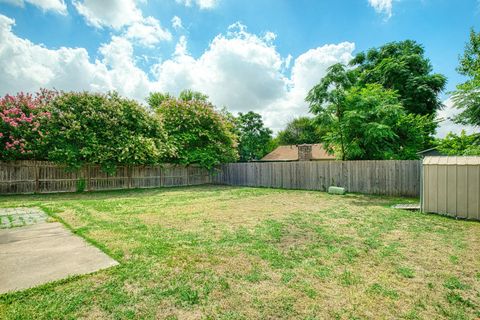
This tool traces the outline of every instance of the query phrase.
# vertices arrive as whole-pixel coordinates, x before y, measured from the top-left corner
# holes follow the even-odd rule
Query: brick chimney
[[[297,146],[298,148],[298,161],[310,161],[312,158],[312,145],[310,144],[302,144]]]

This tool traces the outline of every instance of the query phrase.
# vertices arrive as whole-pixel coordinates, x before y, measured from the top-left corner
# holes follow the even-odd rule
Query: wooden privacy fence
[[[312,161],[290,162],[267,162],[233,163],[222,165],[213,176],[213,183],[244,186],[255,186],[294,189],[302,189],[326,191],[329,186],[345,187],[348,192],[355,192],[369,194],[406,196],[419,197],[420,190],[421,160],[404,160],[400,161],[392,160],[372,161]]]
[[[72,192],[83,189],[87,191],[138,188],[196,185],[212,182],[209,170],[196,166],[184,166],[168,164],[151,166],[118,166],[115,174],[111,175],[104,173],[98,165],[88,165],[77,171],[68,171],[66,167],[49,162],[41,161],[13,161],[9,162],[0,162],[0,194],[35,193]]]
[[[350,192],[385,195],[420,196],[420,161],[408,161],[336,161],[272,162],[234,163],[222,165],[211,174],[208,170],[197,166],[183,166],[167,164],[152,166],[118,166],[115,174],[111,175],[104,173],[98,165],[88,165],[77,171],[68,171],[65,166],[43,161],[22,161],[0,162],[0,194],[35,193],[72,192],[83,189],[87,191],[195,185],[210,183],[244,186],[255,186],[326,191],[329,186],[343,186]]]

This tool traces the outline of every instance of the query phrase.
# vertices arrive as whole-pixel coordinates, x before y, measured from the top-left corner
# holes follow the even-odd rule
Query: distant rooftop
[[[261,161],[298,161],[299,157],[298,156],[298,145],[286,145],[284,146],[280,146],[262,158]],[[335,160],[335,156],[327,153],[327,151],[323,148],[322,144],[312,144],[312,154],[311,161],[326,160]]]

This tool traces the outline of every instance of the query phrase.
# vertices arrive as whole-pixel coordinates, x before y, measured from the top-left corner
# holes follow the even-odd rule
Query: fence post
[[[84,166],[84,170],[86,170],[85,179],[86,177],[86,189],[87,191],[91,191],[91,186],[90,169],[90,164],[86,164],[88,165]]]
[[[34,163],[35,177],[35,186],[34,193],[39,193],[39,169],[37,161],[35,159]]]
[[[128,184],[128,188],[131,189],[132,187],[132,166],[128,165],[127,168],[127,174]]]

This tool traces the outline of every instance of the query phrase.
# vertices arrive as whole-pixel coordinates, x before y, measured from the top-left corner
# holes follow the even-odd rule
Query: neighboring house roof
[[[297,145],[286,145],[284,146],[280,146],[278,147],[270,153],[263,157],[260,161],[298,161],[298,149]],[[325,149],[323,148],[322,144],[312,144],[312,160],[335,160],[335,156],[327,153]]]

